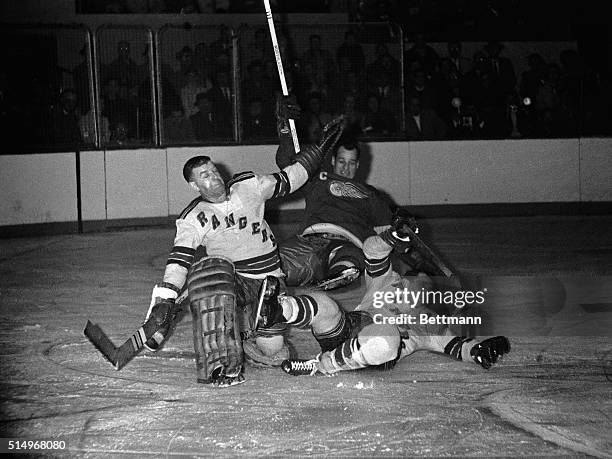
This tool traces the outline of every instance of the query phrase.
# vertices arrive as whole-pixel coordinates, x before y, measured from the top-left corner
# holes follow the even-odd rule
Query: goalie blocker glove
[[[309,177],[312,177],[320,167],[327,154],[332,152],[341,136],[345,127],[345,118],[341,115],[328,122],[324,128],[321,141],[315,145],[309,145],[304,148],[294,157],[294,161],[302,165],[306,170]]]
[[[157,325],[157,329],[153,335],[145,342],[144,347],[151,351],[157,351],[166,338],[168,332],[172,322],[172,313],[178,293],[178,288],[171,284],[163,283],[154,287],[151,302],[145,320],[146,323],[152,317]]]

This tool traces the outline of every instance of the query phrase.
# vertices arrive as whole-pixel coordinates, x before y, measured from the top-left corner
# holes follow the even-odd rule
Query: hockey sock
[[[358,338],[351,338],[333,350],[322,353],[319,357],[319,369],[322,373],[331,374],[343,370],[354,370],[366,367],[368,365],[360,349]]]
[[[301,295],[297,296],[287,296],[280,299],[281,305],[283,309],[283,316],[287,319],[286,323],[298,328],[308,328],[312,323],[312,321],[318,311],[318,304],[311,296],[305,295]]]
[[[370,277],[374,278],[385,274],[388,270],[391,263],[390,258],[388,255],[382,258],[372,258],[366,257],[365,260],[366,271]]]
[[[391,256],[392,247],[388,244],[379,236],[371,236],[364,241],[363,251],[365,258],[365,270],[368,275],[373,278],[378,277],[386,273],[389,269],[391,265],[390,254]]]
[[[347,320],[346,314],[343,312],[338,323],[329,331],[322,333],[313,333],[323,352],[330,351],[336,348],[346,340],[350,332],[350,324]]]

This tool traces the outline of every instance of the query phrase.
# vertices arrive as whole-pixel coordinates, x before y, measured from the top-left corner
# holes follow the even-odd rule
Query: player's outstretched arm
[[[306,146],[299,153],[294,155],[291,163],[283,168],[279,172],[260,177],[260,184],[266,199],[274,197],[282,197],[298,189],[306,183],[319,169],[323,160],[329,152],[333,150],[344,130],[344,118],[341,116],[332,120],[324,127],[322,139],[318,144]]]
[[[279,142],[279,146],[276,153],[276,163],[280,170],[294,162],[294,158],[296,154],[289,123],[289,119],[296,120],[300,118],[301,109],[295,100],[295,96],[286,96],[278,95],[276,102],[276,109],[277,131]]]

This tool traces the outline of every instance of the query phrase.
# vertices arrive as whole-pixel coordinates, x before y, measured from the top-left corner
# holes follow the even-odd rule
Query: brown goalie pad
[[[243,353],[239,325],[236,315],[235,272],[233,263],[228,259],[221,257],[205,257],[193,265],[188,276],[188,286],[190,306],[193,322],[194,347],[196,357],[197,383],[215,383],[227,377],[235,377],[241,374],[243,363]]]

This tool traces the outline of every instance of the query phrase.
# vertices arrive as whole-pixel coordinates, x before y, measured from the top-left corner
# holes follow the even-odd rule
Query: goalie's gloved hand
[[[285,96],[278,94],[276,100],[276,108],[275,113],[277,121],[277,131],[280,136],[290,134],[289,119],[293,119],[296,120],[300,118],[301,114],[301,108],[298,104],[294,95]]]
[[[165,339],[172,322],[172,313],[178,293],[172,289],[155,285],[152,294],[151,302],[144,322],[150,319],[154,320],[158,328],[151,338],[146,341],[145,346],[148,350],[157,351]]]
[[[393,215],[391,223],[391,227],[379,234],[380,237],[397,251],[401,253],[407,253],[412,246],[411,242],[411,233],[418,234],[419,230],[414,217],[407,211],[401,208],[397,208]]]

